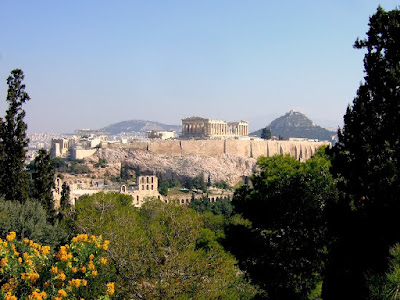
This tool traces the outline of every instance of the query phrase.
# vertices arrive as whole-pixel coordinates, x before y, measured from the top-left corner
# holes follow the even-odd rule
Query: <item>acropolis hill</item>
[[[83,137],[79,139],[63,139],[53,140],[52,145],[52,156],[64,156],[68,155],[75,159],[79,159],[93,155],[98,148],[107,149],[126,149],[134,151],[145,151],[159,155],[170,156],[189,156],[220,157],[226,154],[229,155],[251,158],[257,158],[261,156],[272,156],[278,154],[288,154],[299,160],[304,160],[310,158],[316,151],[319,147],[331,144],[328,142],[317,142],[304,139],[289,139],[288,141],[266,140],[262,140],[258,138],[252,138],[248,136],[248,122],[244,121],[232,122],[228,122],[199,117],[189,117],[182,120],[182,132],[178,139],[163,140],[159,138],[153,138],[138,140],[134,140],[128,143],[115,143],[107,142],[105,137]],[[162,137],[152,130],[149,137]]]
[[[137,139],[123,142],[107,141],[106,137],[85,134],[78,137],[66,139],[54,139],[52,143],[52,155],[77,159],[84,158],[89,167],[101,160],[107,161],[108,165],[107,169],[92,169],[92,176],[103,178],[106,170],[109,175],[116,176],[120,175],[122,165],[126,168],[150,174],[163,174],[167,179],[175,176],[192,178],[201,174],[210,178],[212,182],[225,182],[233,186],[245,176],[250,176],[254,170],[257,158],[261,156],[272,156],[278,154],[288,154],[301,161],[308,159],[322,146],[330,145],[330,142],[320,142],[304,139],[276,140],[263,140],[258,137],[248,137],[248,122],[244,121],[232,122],[196,117],[191,117],[182,120],[182,135],[178,138],[170,139],[169,131],[154,131],[148,132],[148,139]]]

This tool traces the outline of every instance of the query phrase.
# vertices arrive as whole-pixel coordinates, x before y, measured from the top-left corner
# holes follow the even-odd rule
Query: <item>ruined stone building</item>
[[[232,138],[247,137],[249,132],[248,129],[248,121],[228,122],[220,120],[214,120],[206,118],[198,117],[190,117],[188,118],[182,119],[182,138],[208,139],[221,138]]]
[[[121,185],[120,191],[121,193],[131,195],[133,198],[133,205],[139,207],[144,203],[146,198],[153,198],[161,199],[161,195],[158,191],[158,177],[154,175],[148,176],[137,176],[136,182],[136,186],[130,188],[125,185]]]
[[[86,135],[79,136],[73,136],[69,138],[52,139],[51,144],[51,148],[50,152],[52,158],[58,157],[62,157],[64,158],[69,157],[73,159],[80,159],[91,156],[95,153],[97,147],[101,146],[101,143],[106,141],[106,136]]]
[[[159,139],[164,140],[169,139],[173,139],[177,137],[176,132],[172,130],[168,131],[160,131],[152,130],[146,132],[147,136],[147,138],[152,139]]]

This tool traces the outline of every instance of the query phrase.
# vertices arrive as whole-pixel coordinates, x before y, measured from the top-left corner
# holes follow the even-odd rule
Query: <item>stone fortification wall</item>
[[[145,142],[141,142],[137,141],[139,142],[123,143],[103,143],[101,146],[101,148],[117,149],[126,149],[135,151],[136,150],[148,150],[150,142],[146,141]]]
[[[142,142],[134,142],[127,144],[112,144],[103,146],[111,149],[120,148],[134,150],[142,150],[161,155],[170,156],[199,156],[220,157],[224,154],[236,155],[237,156],[257,158],[261,156],[272,156],[278,154],[289,154],[297,159],[308,159],[314,154],[319,147],[324,146],[330,146],[329,142],[288,141],[256,140],[243,140],[227,139],[225,140],[181,140],[165,141],[161,140]]]
[[[222,156],[225,152],[225,146],[224,140],[183,140],[179,141],[182,147],[182,156],[205,156],[218,157]],[[161,152],[157,154],[162,154]]]

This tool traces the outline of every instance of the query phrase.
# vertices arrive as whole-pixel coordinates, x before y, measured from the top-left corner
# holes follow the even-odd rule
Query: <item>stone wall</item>
[[[72,149],[71,154],[72,159],[81,159],[92,156],[97,150],[98,149]]]
[[[310,158],[317,150],[320,146],[331,146],[329,142],[288,141],[256,140],[243,140],[227,139],[225,140],[184,140],[162,141],[133,142],[128,144],[115,144],[103,145],[104,148],[120,148],[132,150],[143,150],[160,155],[169,156],[199,156],[220,157],[224,154],[228,154],[232,155],[257,158],[261,156],[272,156],[278,154],[289,154],[297,159],[304,160]]]

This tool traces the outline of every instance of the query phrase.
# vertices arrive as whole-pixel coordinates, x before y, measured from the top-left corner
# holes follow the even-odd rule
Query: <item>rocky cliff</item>
[[[225,154],[220,157],[188,156],[165,156],[141,150],[119,149],[99,149],[92,159],[97,159],[102,158],[106,159],[108,163],[113,164],[122,163],[126,166],[133,169],[138,169],[142,172],[151,172],[160,173],[168,176],[173,175],[194,177],[200,174],[209,175],[212,182],[222,181],[234,186],[243,176],[250,176],[255,168],[256,159]]]

